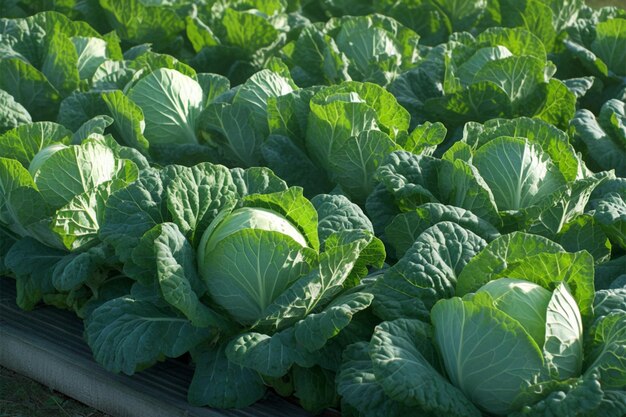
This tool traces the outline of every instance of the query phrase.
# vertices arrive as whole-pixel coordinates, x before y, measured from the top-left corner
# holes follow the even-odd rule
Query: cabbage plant
[[[564,415],[582,417],[602,415],[619,416],[626,410],[626,397],[622,394],[626,381],[624,345],[626,340],[623,324],[626,316],[622,287],[594,292],[594,259],[587,251],[568,252],[551,240],[535,235],[517,232],[497,237],[489,243],[474,231],[481,232],[471,221],[457,219],[436,222],[420,233],[398,262],[376,278],[369,288],[375,296],[372,310],[385,321],[377,326],[370,341],[353,343],[345,351],[336,384],[345,406],[355,408],[361,416],[441,415],[471,417],[503,415],[516,416],[547,416]]]
[[[197,367],[189,389],[189,401],[195,404],[226,408],[247,406],[261,398],[270,385],[286,395],[296,392],[306,408],[315,411],[336,404],[335,392],[312,391],[305,387],[313,381],[331,384],[344,346],[350,343],[354,330],[342,336],[345,328],[372,329],[355,318],[372,303],[372,294],[354,290],[371,267],[381,268],[385,254],[383,244],[374,237],[372,226],[359,207],[343,196],[320,195],[310,202],[299,187],[290,187],[266,168],[232,169],[206,162],[190,167],[171,165],[161,169],[144,169],[136,182],[112,194],[107,203],[100,239],[114,248],[123,266],[123,273],[133,281],[131,291],[98,305],[86,320],[86,337],[97,361],[111,371],[131,374],[165,357],[176,357],[189,351]],[[289,375],[293,382],[285,385],[284,375]]]
[[[108,116],[99,116],[90,120],[74,133],[62,126],[51,122],[42,122],[17,127],[0,136],[0,170],[2,194],[0,198],[0,222],[17,236],[34,238],[44,245],[61,249],[74,250],[97,240],[98,229],[103,219],[103,206],[110,193],[131,183],[137,178],[139,169],[147,164],[146,160],[135,150],[120,146],[110,137],[101,134],[112,121]]]
[[[448,149],[440,159],[398,151],[390,153],[375,173],[379,183],[368,198],[366,205],[370,218],[377,219],[377,227],[384,230],[396,215],[412,211],[427,203],[441,203],[462,208],[497,227],[501,232],[526,231],[559,240],[571,224],[583,215],[591,194],[597,186],[614,177],[612,171],[590,172],[575,151],[564,132],[540,120],[523,118],[509,120],[494,119],[482,124],[472,122],[465,125],[463,138]],[[587,249],[593,253],[593,248],[577,246],[574,250]],[[586,228],[596,229],[591,223]]]
[[[434,326],[434,339],[442,358],[448,375],[453,384],[461,389],[467,397],[485,411],[497,415],[505,415],[519,407],[519,400],[526,389],[533,385],[553,379],[564,380],[580,375],[583,358],[582,339],[582,321],[579,309],[566,284],[560,282],[553,291],[528,281],[508,278],[500,278],[486,284],[477,291],[462,298],[457,297],[441,300],[431,309],[431,320]]]

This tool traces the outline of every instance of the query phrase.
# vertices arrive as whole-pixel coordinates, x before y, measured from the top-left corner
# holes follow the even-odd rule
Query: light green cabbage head
[[[431,310],[431,319],[435,329],[435,339],[449,377],[453,384],[460,388],[469,399],[485,411],[495,415],[505,415],[519,408],[521,399],[531,385],[552,380],[563,380],[580,375],[582,367],[582,320],[578,305],[564,282],[558,283],[552,291],[534,283],[518,279],[500,278],[486,284],[477,291],[462,297],[440,300]]]
[[[304,235],[282,215],[269,209],[261,208],[243,207],[217,217],[204,232],[198,250],[198,258],[199,270],[208,288],[213,301],[225,309],[240,323],[246,325],[252,324],[261,317],[264,310],[269,305],[296,280],[309,270],[310,251]]]

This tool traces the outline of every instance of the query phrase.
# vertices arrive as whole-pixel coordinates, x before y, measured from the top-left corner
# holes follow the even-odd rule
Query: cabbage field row
[[[626,413],[626,9],[590,9],[580,0],[320,0],[4,0],[0,6],[0,245],[0,274],[15,279],[18,306],[28,311],[43,303],[72,311],[84,321],[84,336],[97,362],[111,372],[134,374],[170,357],[196,366],[187,399],[195,405],[225,408],[249,407],[272,391],[295,399],[312,414],[334,407],[345,417],[402,417],[406,416],[621,417]]]

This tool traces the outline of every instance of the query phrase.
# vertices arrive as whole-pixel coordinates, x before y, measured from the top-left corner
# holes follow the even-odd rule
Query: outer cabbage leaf
[[[399,417],[408,415],[414,409],[392,399],[386,395],[374,373],[373,364],[369,354],[369,342],[358,342],[347,347],[344,352],[342,366],[336,377],[338,394],[342,397],[342,409],[346,409],[348,405],[358,410],[361,415],[368,417]]]
[[[420,320],[399,319],[389,322],[385,322],[377,327],[370,343],[370,354],[376,380],[390,398],[402,404],[439,415],[443,414],[453,416],[480,416],[481,414],[465,395],[447,381],[440,371],[440,366],[432,339],[432,328]]]
[[[158,298],[150,298],[144,299],[131,296],[126,296],[108,301],[96,309],[85,321],[85,337],[94,354],[94,358],[108,370],[114,372],[121,372],[131,375],[135,372],[155,363],[164,357],[177,357],[188,351],[212,335],[211,329],[194,327],[187,319]]]
[[[376,282],[371,290],[375,295],[374,310],[378,316],[387,320],[405,317],[427,320],[432,307],[439,299],[452,297],[455,293],[457,278],[468,262],[488,244],[483,239],[455,223],[449,222],[440,222],[423,232],[399,262],[385,272]]]
[[[231,174],[228,169],[222,166],[205,163],[191,167],[167,166],[163,174],[167,179],[167,184],[165,190],[167,201],[168,210],[173,220],[184,234],[196,245],[205,229],[223,208],[232,205],[237,197],[237,190]]]
[[[614,310],[605,316],[602,317],[596,322],[591,330],[591,342],[587,347],[587,367],[584,375],[589,375],[593,373],[599,374],[603,388],[623,390],[626,386],[626,310]]]
[[[195,80],[175,70],[160,68],[144,77],[131,87],[127,97],[140,107],[145,118],[146,125],[144,134],[149,143],[162,144],[175,144],[197,143],[196,132],[196,122],[202,108],[203,100],[202,88]]]
[[[5,91],[0,89],[0,108],[3,108],[0,112],[0,134],[1,134],[20,125],[31,123],[32,121],[31,117],[27,110],[8,93]]]
[[[323,242],[333,233],[339,231],[355,229],[365,230],[374,233],[372,224],[368,217],[364,214],[361,208],[344,196],[340,195],[321,194],[314,197],[311,201],[318,213],[318,234],[323,246]]]
[[[241,408],[252,404],[262,398],[267,390],[260,375],[254,371],[240,366],[230,362],[226,356],[225,344],[214,346],[203,346],[191,352],[196,363],[196,370],[189,388],[188,395],[189,402],[196,406],[207,406],[219,408]]]
[[[457,207],[435,203],[426,203],[414,210],[397,215],[387,227],[385,231],[385,235],[390,244],[395,249],[397,258],[401,258],[404,254],[421,234],[430,227],[440,222],[445,221],[456,223],[479,236],[488,242],[494,239],[500,235],[496,228],[486,221],[477,216],[470,211]]]

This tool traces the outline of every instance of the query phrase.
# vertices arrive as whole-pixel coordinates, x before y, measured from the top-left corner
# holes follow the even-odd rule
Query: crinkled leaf
[[[96,309],[85,321],[85,337],[97,361],[108,370],[114,372],[121,372],[131,375],[137,371],[153,364],[165,357],[177,357],[188,351],[212,335],[209,329],[195,327],[185,318],[162,301],[151,299],[145,300],[126,296],[108,301]]]
[[[404,317],[418,318],[427,321],[431,307],[441,298],[448,298],[454,295],[457,282],[457,278],[468,262],[487,245],[485,240],[455,223],[449,222],[440,222],[423,232],[405,254],[402,259],[377,280],[372,289],[375,296],[374,303],[374,310],[378,316],[387,320]]]
[[[369,348],[376,380],[382,387],[386,394],[394,400],[406,405],[443,415],[458,416],[473,416],[477,417],[481,415],[477,408],[455,387],[440,373],[439,361],[433,343],[431,326],[419,320],[400,319],[389,322],[385,322],[377,327],[371,340]]]
[[[585,372],[585,376],[595,372],[599,373],[603,388],[616,389],[623,390],[626,386],[626,312],[623,310],[615,310],[598,320],[594,325],[591,331],[592,337],[592,342],[587,348],[587,356],[586,361],[588,365]]]
[[[456,223],[479,236],[488,242],[491,241],[500,235],[496,228],[486,221],[477,216],[470,211],[462,208],[436,203],[426,203],[411,211],[399,214],[393,220],[385,229],[386,240],[395,248],[397,258],[401,258],[404,254],[413,244],[423,232],[432,226],[440,222],[447,221]]]
[[[193,356],[196,363],[196,370],[188,390],[188,401],[195,406],[208,406],[218,408],[241,408],[253,404],[264,396],[266,388],[260,375],[254,371],[230,362],[226,355],[224,343],[216,346],[204,346],[194,351]]]

